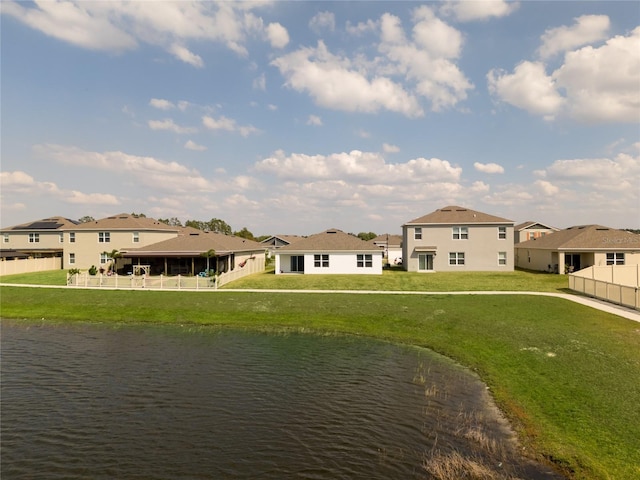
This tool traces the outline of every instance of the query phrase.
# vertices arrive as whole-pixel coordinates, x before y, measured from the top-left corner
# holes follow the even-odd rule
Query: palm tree
[[[214,258],[216,254],[215,250],[214,249],[210,249],[206,252],[204,252],[199,255],[206,257],[207,262],[206,273],[208,275],[210,275],[210,258]]]
[[[114,249],[110,252],[105,251],[102,253],[112,260],[112,265],[111,263],[110,268],[115,274],[116,272],[116,262],[117,258],[122,258],[122,254],[116,249]]]

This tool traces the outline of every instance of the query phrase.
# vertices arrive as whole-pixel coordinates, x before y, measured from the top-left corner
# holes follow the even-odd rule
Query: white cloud
[[[541,37],[542,43],[538,51],[541,58],[546,59],[563,52],[585,45],[605,39],[610,26],[610,21],[608,16],[604,15],[585,15],[575,19],[575,24],[569,27],[563,26],[547,30]]]
[[[280,24],[270,24],[265,27],[261,18],[250,12],[261,8],[266,4],[262,2],[128,2],[121,1],[91,2],[72,0],[61,2],[36,2],[28,7],[23,3],[9,0],[2,3],[2,13],[10,15],[27,25],[50,36],[82,48],[114,52],[136,49],[141,42],[160,47],[182,61],[198,68],[204,65],[202,58],[188,48],[188,43],[192,41],[220,43],[243,57],[248,54],[245,44],[250,37],[268,40],[274,48],[281,48],[288,43],[288,33]]]
[[[308,125],[318,126],[322,126],[323,125],[322,120],[319,116],[313,115],[309,115],[309,116],[306,123]]]
[[[380,154],[355,150],[354,151],[324,155],[291,154],[287,156],[281,151],[276,152],[270,157],[256,163],[254,167],[256,171],[269,173],[281,178],[303,180],[337,180],[373,184],[422,184],[430,182],[456,182],[461,178],[462,168],[452,166],[449,162],[435,158],[431,159],[419,158],[410,160],[405,163],[388,164]]]
[[[537,180],[534,184],[544,195],[549,196],[555,195],[560,192],[560,188],[554,185],[550,182],[543,180]]]
[[[365,22],[360,22],[355,25],[348,21],[347,21],[345,29],[350,35],[357,36],[361,36],[367,33],[371,32],[375,32],[379,27],[379,23],[370,19]]]
[[[519,2],[503,0],[449,0],[440,8],[440,12],[453,17],[460,22],[479,21],[502,17],[509,15],[519,8]]]
[[[184,148],[186,149],[194,151],[206,151],[207,147],[200,145],[196,143],[191,140],[189,140],[185,143]]]
[[[232,132],[237,132],[241,134],[241,136],[246,137],[252,134],[259,133],[260,130],[251,125],[242,126],[237,124],[235,120],[222,116],[216,119],[210,116],[203,116],[202,119],[203,124],[207,129],[214,130],[220,130]]]
[[[65,193],[64,194],[63,200],[69,203],[84,205],[119,205],[120,201],[112,194],[86,193],[74,190],[72,190]]]
[[[501,165],[494,163],[489,163],[485,164],[477,162],[474,163],[474,168],[478,171],[485,173],[492,174],[500,174],[504,173],[504,169]]]
[[[172,119],[165,119],[163,120],[152,120],[148,121],[148,126],[153,130],[166,130],[171,131],[178,134],[184,134],[193,133],[197,131],[197,129],[192,127],[183,127],[176,124],[174,122]]]
[[[266,29],[267,36],[269,39],[270,43],[273,48],[283,48],[290,42],[289,36],[287,31],[281,24],[277,23],[270,23]]]
[[[323,42],[319,40],[317,48],[303,48],[278,58],[271,62],[286,79],[286,86],[300,92],[308,92],[318,105],[338,110],[372,113],[385,109],[413,117],[422,115],[422,110],[415,98],[400,85],[385,77],[375,76],[370,79],[352,65],[349,59],[331,54]]]
[[[600,47],[587,46],[565,54],[564,63],[550,75],[547,75],[545,65],[540,62],[524,61],[517,66],[512,74],[497,70],[491,70],[487,75],[489,91],[498,99],[536,115],[543,115],[548,121],[564,115],[576,120],[591,123],[620,122],[635,123],[640,117],[640,62],[640,26],[626,36],[617,36],[610,39]]]
[[[165,99],[161,99],[153,98],[149,101],[149,105],[155,108],[163,110],[169,110],[175,108],[175,105],[171,102]]]
[[[313,16],[309,22],[310,29],[319,34],[323,30],[327,30],[331,32],[335,31],[335,17],[334,13],[327,11],[319,12],[314,16]]]
[[[388,153],[396,153],[400,152],[400,148],[398,146],[390,144],[384,143],[383,144],[383,152]]]
[[[264,74],[261,74],[261,75],[254,79],[252,85],[255,90],[266,91],[266,78]]]
[[[531,113],[542,115],[549,119],[553,119],[563,106],[565,99],[558,93],[554,79],[546,74],[543,63],[525,61],[516,66],[513,75],[502,71],[492,70],[487,74],[489,91],[501,100]]]
[[[199,55],[195,54],[188,49],[182,45],[177,44],[173,44],[169,49],[170,53],[180,60],[193,66],[201,69],[205,65],[202,59]]]

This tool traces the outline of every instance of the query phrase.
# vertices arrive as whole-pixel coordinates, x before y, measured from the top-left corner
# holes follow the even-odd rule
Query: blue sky
[[[1,144],[2,227],[56,215],[74,219],[134,212],[157,218],[224,219],[235,231],[246,227],[255,234],[312,234],[332,227],[351,232],[400,233],[401,224],[447,205],[460,205],[520,222],[533,220],[559,227],[595,223],[618,228],[640,228],[640,3],[631,1],[511,2],[283,2],[24,2],[2,1]]]

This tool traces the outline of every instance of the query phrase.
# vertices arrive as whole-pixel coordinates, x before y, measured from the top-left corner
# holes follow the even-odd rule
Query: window
[[[373,265],[372,258],[372,254],[358,254],[357,257],[357,267],[364,267],[371,268]]]
[[[63,243],[64,241],[64,233],[60,232],[62,233],[59,233],[59,243]]]
[[[103,253],[100,254],[100,264],[105,264],[109,262],[110,260],[110,256],[109,258],[108,254],[103,252]]]
[[[110,241],[110,232],[98,232],[98,239],[99,243],[109,243]]]
[[[314,257],[314,266],[318,268],[323,267],[329,267],[329,255],[327,254],[315,254]]]
[[[133,232],[133,243],[138,243],[139,241],[139,232]]]
[[[528,235],[528,239],[530,240],[535,239],[535,232],[529,232]]]
[[[465,256],[464,252],[450,252],[449,255],[449,265],[464,265],[465,263]]]
[[[506,239],[507,237],[507,231],[506,227],[498,227],[498,239]]]
[[[39,233],[29,233],[29,243],[38,243],[39,241]]]
[[[418,257],[419,264],[418,265],[418,270],[423,271],[429,271],[434,269],[433,266],[433,260],[434,254],[430,253],[426,253],[428,254],[419,254]]]
[[[9,243],[9,234],[5,233],[4,235],[3,233],[3,242],[5,243]]]
[[[75,253],[69,253],[69,264],[75,264]]]
[[[453,239],[468,239],[468,227],[453,227]]]
[[[606,256],[606,264],[609,265],[624,265],[625,263],[625,257],[624,253],[607,253]]]
[[[416,227],[414,233],[414,239],[417,240],[421,240],[422,238],[422,228],[420,227]]]
[[[506,266],[507,264],[507,252],[498,252],[498,265],[502,266]]]
[[[75,232],[70,232],[69,235],[69,243],[75,243]]]

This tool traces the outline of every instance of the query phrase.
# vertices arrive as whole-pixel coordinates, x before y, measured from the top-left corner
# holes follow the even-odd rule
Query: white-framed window
[[[535,232],[528,232],[528,239],[531,240],[535,238]]]
[[[327,254],[315,254],[314,257],[314,266],[318,268],[322,267],[324,268],[328,268],[329,266],[329,255]]]
[[[498,252],[498,265],[501,266],[506,266],[507,264],[507,252]]]
[[[453,227],[453,239],[468,239],[468,227],[464,226],[457,226]]]
[[[420,227],[416,227],[414,231],[414,239],[417,240],[421,240],[422,238],[422,228]]]
[[[364,268],[364,267],[369,268],[373,267],[372,254],[357,254],[357,267]]]
[[[29,243],[39,243],[40,238],[39,237],[39,233],[29,233]]]
[[[139,232],[133,232],[133,236],[132,239],[133,243],[139,243]]]
[[[109,258],[108,254],[103,252],[103,253],[100,254],[100,264],[105,264],[109,262],[110,260],[110,256]]]
[[[506,239],[507,237],[507,228],[503,226],[499,226],[501,227],[498,227],[498,239]]]
[[[76,239],[75,234],[75,232],[69,232],[69,243],[75,243]]]
[[[10,237],[8,233],[4,233],[3,236],[3,242],[5,243],[9,243],[9,241]]]
[[[101,243],[109,243],[110,241],[110,232],[98,232],[98,242]]]
[[[614,252],[610,253],[606,253],[606,264],[609,265],[624,265],[625,263],[625,254],[621,252]]]
[[[75,253],[69,253],[69,264],[75,264],[76,256],[75,258]]]
[[[64,241],[64,233],[62,232],[60,233],[59,234],[59,243],[63,243]]]
[[[449,265],[464,265],[465,263],[465,253],[463,252],[450,252],[449,255]]]

